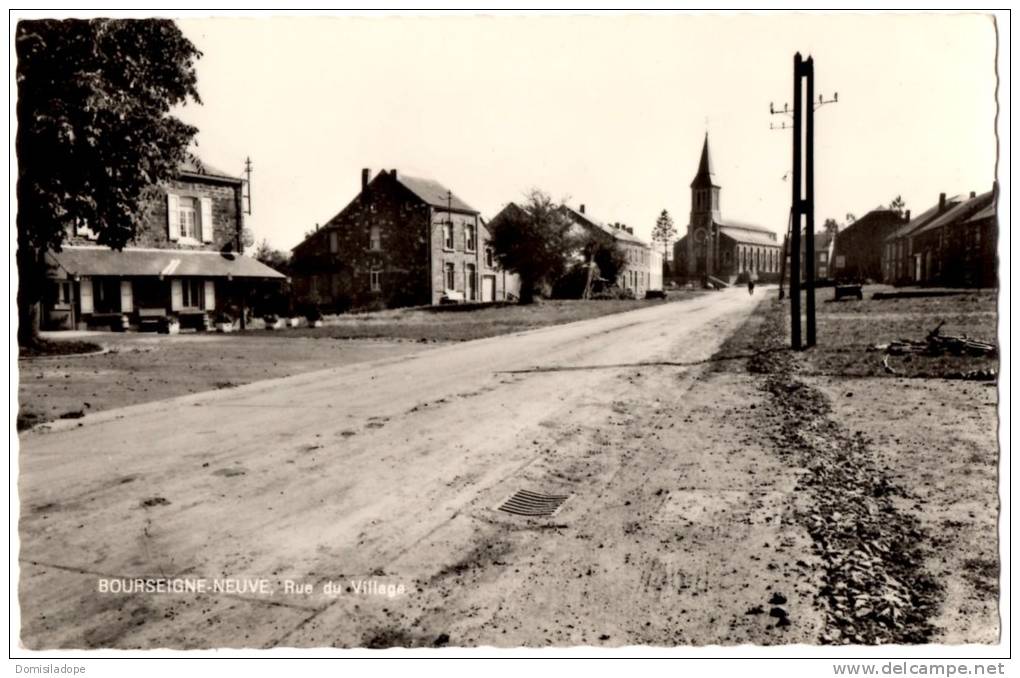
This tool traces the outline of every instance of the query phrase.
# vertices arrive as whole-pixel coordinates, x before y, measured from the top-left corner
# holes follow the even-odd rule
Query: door
[[[487,302],[495,301],[495,276],[485,276],[482,280],[482,301]]]

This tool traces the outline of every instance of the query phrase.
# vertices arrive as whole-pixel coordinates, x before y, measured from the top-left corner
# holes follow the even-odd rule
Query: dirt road
[[[104,412],[22,436],[20,457],[22,641],[26,647],[207,647],[453,645],[592,645],[811,642],[819,633],[808,535],[786,517],[798,470],[783,468],[746,419],[761,395],[746,377],[709,371],[705,362],[765,295],[739,290],[527,333],[446,346],[406,356]],[[570,497],[553,517],[525,518],[495,509],[519,489]],[[103,587],[132,586],[136,577],[145,585],[190,586],[173,592],[102,592]]]

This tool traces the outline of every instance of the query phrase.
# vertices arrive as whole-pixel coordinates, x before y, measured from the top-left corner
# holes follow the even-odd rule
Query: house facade
[[[181,327],[207,328],[216,314],[224,312],[241,321],[251,291],[259,285],[281,283],[286,276],[243,254],[242,181],[193,159],[182,165],[175,179],[161,185],[144,210],[134,238],[121,252],[96,244],[96,234],[85,224],[70,225],[62,251],[47,253],[49,288],[44,299],[42,325],[45,329],[99,328],[126,329],[177,321]]]
[[[994,186],[992,191],[952,197],[941,194],[938,203],[887,237],[883,244],[882,266],[886,281],[895,284],[910,284],[989,287],[997,285],[997,229],[996,210],[997,190]]]
[[[489,244],[489,234],[481,214],[435,180],[400,175],[397,170],[381,171],[373,179],[368,168],[362,171],[361,192],[335,216],[293,249],[293,290],[298,302],[342,312],[351,308],[393,307],[436,304],[446,301],[488,302],[506,299],[517,294],[514,278],[498,267]]]
[[[832,255],[832,278],[836,280],[852,280],[882,282],[886,280],[882,259],[885,241],[890,235],[910,222],[910,211],[901,216],[897,211],[884,208],[879,208],[870,211],[836,234]]]
[[[632,291],[636,298],[642,298],[649,290],[663,290],[661,253],[657,252],[652,246],[633,233],[633,228],[617,224],[613,225],[596,218],[586,211],[586,206],[582,203],[576,210],[566,205],[561,206],[561,211],[572,224],[572,231],[576,234],[587,232],[599,232],[610,235],[625,254],[625,262],[614,282],[623,289]]]
[[[690,217],[686,232],[674,246],[674,266],[679,269],[679,280],[699,284],[707,284],[710,278],[728,284],[750,277],[761,282],[778,282],[781,269],[782,246],[775,232],[763,227],[722,218],[720,206],[721,186],[716,183],[712,167],[708,139],[706,134],[697,173],[691,184],[691,206]]]

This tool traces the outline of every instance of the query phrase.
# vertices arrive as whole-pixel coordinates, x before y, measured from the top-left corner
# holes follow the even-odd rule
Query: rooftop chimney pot
[[[585,214],[585,206],[584,204],[580,204],[579,210],[581,214]]]
[[[398,173],[397,169],[392,169],[391,172],[391,174],[395,179],[398,178]]]
[[[370,168],[363,168],[361,171],[361,189],[365,190],[369,182],[371,171],[370,173]]]
[[[905,211],[905,221],[908,222],[910,221],[911,213],[911,211],[909,209]]]
[[[944,212],[946,205],[946,194],[944,193],[940,193],[939,202],[939,209],[938,207],[939,212]]]
[[[976,191],[971,191],[970,194],[970,198],[972,199],[976,197]]]

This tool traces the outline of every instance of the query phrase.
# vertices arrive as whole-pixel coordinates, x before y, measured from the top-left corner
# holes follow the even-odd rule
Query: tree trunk
[[[18,346],[32,346],[39,342],[42,294],[46,283],[44,256],[42,252],[26,246],[19,246],[17,258],[18,270],[18,290],[17,294],[18,310]]]
[[[519,304],[525,305],[533,303],[535,298],[535,282],[531,280],[527,280],[522,277],[520,289]]]

